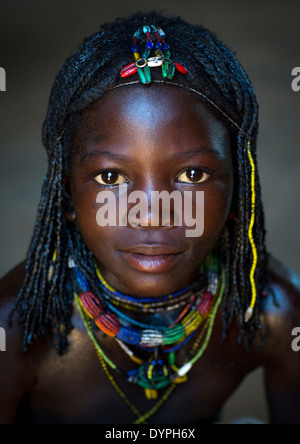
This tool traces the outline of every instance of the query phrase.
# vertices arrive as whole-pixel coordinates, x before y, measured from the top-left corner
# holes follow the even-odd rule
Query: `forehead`
[[[76,147],[84,146],[86,149],[87,141],[90,147],[97,145],[103,141],[110,142],[112,146],[122,145],[124,149],[134,145],[139,144],[143,147],[147,145],[164,146],[164,151],[175,149],[188,149],[192,147],[205,146],[215,151],[220,156],[225,158],[230,155],[230,142],[229,131],[221,118],[216,111],[203,102],[202,98],[195,93],[176,86],[166,84],[162,85],[152,84],[148,86],[136,84],[128,86],[119,87],[107,92],[84,113],[83,118],[75,134],[73,141]]]

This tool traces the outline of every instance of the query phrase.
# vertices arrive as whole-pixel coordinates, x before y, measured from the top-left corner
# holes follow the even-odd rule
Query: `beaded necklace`
[[[138,346],[155,347],[172,345],[180,341],[189,336],[200,327],[208,314],[213,304],[213,295],[209,290],[216,287],[218,280],[217,274],[212,274],[207,291],[199,291],[193,296],[195,303],[189,305],[192,309],[185,315],[186,310],[182,313],[186,316],[180,316],[176,322],[168,328],[153,328],[147,325],[140,328],[124,325],[124,316],[127,323],[132,320],[128,317],[123,315],[119,318],[111,303],[109,306],[115,313],[107,310],[102,301],[91,292],[87,280],[77,265],[72,268],[73,272],[75,285],[75,290],[79,297],[80,302],[87,315],[92,318],[99,329],[106,334],[129,344]]]
[[[196,362],[202,357],[209,344],[211,337],[217,313],[220,305],[222,301],[225,290],[225,270],[223,269],[221,273],[221,279],[219,284],[218,295],[212,311],[209,315],[201,332],[190,353],[190,359],[185,362],[179,369],[175,366],[174,354],[172,354],[169,362],[177,373],[177,378],[170,381],[170,386],[161,397],[154,407],[143,415],[128,398],[109,371],[108,366],[123,376],[123,372],[112,363],[103,351],[98,343],[92,330],[90,318],[84,312],[77,294],[75,292],[75,300],[80,314],[88,334],[92,341],[96,350],[97,355],[104,371],[109,381],[125,404],[130,408],[132,412],[137,418],[134,424],[141,424],[146,422],[168,399],[175,389],[177,384],[185,381],[188,373]],[[157,395],[157,391],[152,388],[148,389],[146,387],[145,392],[148,399],[156,399]],[[206,332],[206,336],[201,347],[200,346]]]
[[[193,286],[187,287],[177,292],[159,297],[151,298],[139,298],[122,294],[110,286],[106,281],[100,271],[96,262],[94,261],[95,270],[98,277],[101,290],[101,294],[105,300],[110,302],[115,306],[119,306],[128,310],[150,313],[157,313],[174,310],[187,303],[187,301],[194,293]]]
[[[194,296],[195,304],[191,302],[192,310],[185,316],[188,309],[184,310],[179,317],[180,322],[166,329],[163,333],[159,330],[148,329],[141,333],[134,329],[127,331],[114,313],[105,312],[103,302],[96,298],[90,290],[86,279],[73,259],[68,262],[74,278],[73,282],[78,283],[75,287],[75,300],[84,324],[98,354],[101,358],[100,363],[104,362],[112,369],[124,377],[126,381],[136,384],[144,388],[146,396],[151,399],[157,399],[157,391],[166,387],[186,380],[186,375],[197,360],[201,357],[209,342],[216,313],[223,297],[225,285],[225,276],[222,270],[221,279],[217,279],[217,286],[214,279],[210,278],[210,284],[208,288],[216,288],[216,301],[208,291],[202,293],[203,299]],[[90,319],[105,333],[116,338],[123,349],[139,367],[127,372],[120,369],[110,360],[101,348],[94,334]],[[179,347],[184,345],[194,334],[205,319],[207,320],[201,333],[201,340],[207,331],[204,347],[197,354],[194,346],[193,348],[195,355],[179,369],[175,365],[176,358],[175,352]],[[132,351],[123,342],[135,345],[146,346],[150,352],[154,352],[154,356],[145,362],[135,357]],[[167,365],[159,357],[158,346],[169,346],[176,343],[174,348],[166,348],[165,352],[169,354]],[[120,336],[121,328],[125,329]],[[214,263],[215,272],[217,267]]]

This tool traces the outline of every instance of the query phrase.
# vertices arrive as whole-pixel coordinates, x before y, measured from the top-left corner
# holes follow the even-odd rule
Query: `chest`
[[[157,400],[148,400],[142,388],[125,381],[112,370],[102,366],[89,339],[78,331],[73,331],[71,338],[71,345],[69,353],[63,357],[59,357],[54,354],[40,366],[38,383],[30,395],[29,400],[34,422],[79,423],[129,424],[134,422],[140,415],[149,414],[148,423],[190,424],[202,422],[216,415],[228,398],[235,390],[245,376],[257,366],[257,362],[248,355],[241,349],[237,349],[233,354],[230,342],[221,345],[218,336],[214,337],[205,353],[193,367],[189,373],[187,382],[177,384],[171,392],[170,386],[159,391]],[[110,357],[116,361],[120,367],[128,366],[130,361],[126,355],[121,353],[108,342],[105,346],[110,349]]]

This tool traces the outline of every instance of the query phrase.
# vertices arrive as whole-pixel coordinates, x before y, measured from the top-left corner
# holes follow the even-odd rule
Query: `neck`
[[[178,318],[184,309],[191,306],[196,300],[196,295],[198,295],[207,288],[208,282],[204,275],[199,275],[198,269],[190,279],[189,286],[185,285],[182,289],[170,295],[152,298],[142,298],[138,296],[130,296],[124,295],[112,288],[105,279],[96,264],[96,271],[99,281],[101,298],[108,308],[124,321],[128,320],[128,327],[131,321],[135,321],[151,328],[166,328],[173,324]]]

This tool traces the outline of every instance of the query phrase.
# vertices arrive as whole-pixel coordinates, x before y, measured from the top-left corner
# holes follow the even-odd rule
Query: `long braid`
[[[74,224],[67,222],[64,216],[64,190],[63,177],[70,171],[72,160],[72,136],[85,111],[109,89],[124,82],[119,75],[120,69],[131,60],[130,38],[142,24],[152,24],[162,28],[167,34],[172,50],[172,57],[188,68],[190,74],[186,77],[176,73],[174,83],[197,90],[206,97],[208,107],[212,103],[224,112],[219,115],[230,130],[235,178],[235,195],[233,206],[236,212],[236,219],[228,221],[220,242],[220,254],[226,264],[227,276],[227,289],[223,312],[225,337],[233,319],[236,318],[239,330],[239,340],[247,344],[260,326],[259,317],[261,295],[267,283],[267,256],[265,246],[264,218],[258,173],[254,179],[257,198],[253,233],[259,260],[255,278],[258,297],[257,306],[251,321],[245,324],[244,315],[252,297],[249,278],[253,258],[249,242],[248,230],[251,218],[251,172],[247,150],[250,138],[252,156],[257,171],[256,152],[256,141],[258,125],[258,106],[250,81],[233,53],[209,31],[202,27],[189,24],[179,18],[167,18],[154,12],[144,14],[139,12],[127,19],[120,19],[102,26],[99,32],[85,39],[67,60],[57,77],[51,91],[47,116],[43,126],[43,143],[48,153],[49,169],[44,184],[33,236],[27,256],[25,282],[14,306],[25,325],[24,347],[47,331],[54,330],[57,335],[57,349],[60,354],[67,350],[67,336],[71,330],[72,302],[72,291],[68,282],[68,256],[76,250],[76,257],[93,290],[97,293],[97,280],[94,269],[92,253],[88,250]],[[57,253],[55,264],[52,260],[54,249]],[[161,79],[160,75],[153,71],[153,78]],[[51,280],[48,272],[52,266]],[[232,122],[239,126],[239,132]]]

